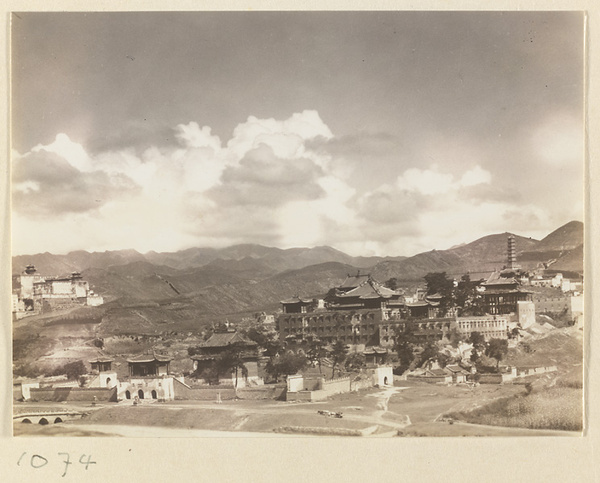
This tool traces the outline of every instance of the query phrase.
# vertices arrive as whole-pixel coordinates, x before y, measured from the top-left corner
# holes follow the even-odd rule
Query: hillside
[[[508,233],[487,236],[470,243],[446,250],[435,250],[398,261],[387,261],[379,263],[373,270],[374,276],[380,280],[386,280],[392,277],[405,281],[412,281],[422,279],[428,272],[447,272],[450,276],[459,277],[464,273],[483,272],[491,272],[497,269],[501,269],[506,264],[507,256],[507,241]],[[533,239],[515,236],[517,256],[522,255],[525,250],[532,250],[539,242]]]
[[[393,277],[405,283],[421,282],[427,273],[444,271],[457,278],[466,273],[481,274],[502,268],[506,264],[507,233],[484,236],[470,243],[446,250],[434,250],[406,258],[352,257],[330,247],[299,248],[283,249],[246,244],[220,249],[196,248],[170,253],[151,252],[143,255],[133,250],[91,253],[80,251],[63,255],[41,254],[30,256],[14,257],[14,269],[33,262],[41,274],[50,275],[81,271],[93,289],[116,307],[151,302],[167,307],[172,299],[179,304],[190,305],[190,316],[218,316],[263,308],[276,309],[279,301],[292,295],[312,296],[325,293],[344,279],[347,274],[360,270],[370,273],[382,283]],[[582,271],[582,246],[577,244],[582,234],[582,225],[578,222],[571,222],[548,235],[541,241],[515,236],[518,261],[524,268],[535,267],[543,263],[550,263],[553,270]],[[574,245],[576,249],[556,251],[551,249],[559,245],[564,247]]]
[[[348,274],[369,272],[382,283],[395,276],[405,288],[423,282],[423,276],[430,272],[446,271],[451,277],[500,268],[505,264],[507,233],[485,236],[471,243],[445,250],[435,250],[410,257],[352,257],[329,247],[280,249],[251,245],[240,245],[225,249],[195,248],[173,253],[149,253],[144,255],[132,250],[99,253],[75,252],[65,255],[40,254],[13,258],[16,272],[33,262],[42,274],[49,275],[80,271],[96,292],[104,296],[106,303],[100,307],[63,312],[56,312],[25,318],[15,323],[14,334],[15,359],[20,365],[31,363],[33,355],[51,365],[68,360],[91,357],[96,349],[93,343],[96,338],[103,338],[111,353],[134,354],[154,346],[179,351],[186,357],[186,348],[210,325],[228,320],[235,323],[257,312],[276,313],[280,308],[280,301],[295,295],[306,297],[322,296],[343,281]],[[582,244],[570,249],[554,250],[559,243],[563,247],[578,243],[578,226],[575,222],[569,229],[558,229],[540,242],[529,238],[515,237],[519,262],[528,257],[533,265],[551,262],[550,269],[576,271],[582,264]],[[529,356],[515,353],[512,358]],[[574,238],[569,243],[569,232]]]
[[[541,240],[536,247],[536,251],[548,251],[552,250],[563,251],[571,250],[576,248],[583,244],[584,238],[584,226],[582,222],[576,221],[571,221],[551,233]]]
[[[583,245],[580,245],[574,249],[561,253],[556,262],[549,266],[550,269],[555,270],[569,271],[583,273],[583,265],[584,261],[583,254]]]
[[[123,265],[137,261],[146,261],[145,256],[134,250],[127,250],[96,252],[90,253],[82,250],[71,252],[65,255],[54,255],[47,252],[41,254],[16,256],[12,258],[12,269],[13,273],[21,273],[27,265],[31,264],[35,265],[39,273],[46,275],[59,275],[68,274],[74,271],[81,272],[86,269],[93,268],[104,268],[117,265]]]

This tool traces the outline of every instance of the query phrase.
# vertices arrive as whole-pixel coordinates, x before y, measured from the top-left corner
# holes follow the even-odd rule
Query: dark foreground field
[[[444,413],[467,412],[505,398],[510,398],[525,393],[524,385],[484,385],[473,388],[466,386],[446,386],[400,383],[404,386],[368,390],[335,396],[326,402],[310,403],[292,403],[269,400],[255,401],[234,400],[221,403],[212,402],[178,401],[135,406],[125,403],[84,408],[90,415],[80,420],[45,426],[20,423],[14,425],[14,436],[129,436],[133,437],[182,436],[269,436],[289,434],[380,437],[393,436],[497,436],[570,435],[578,433],[563,431],[549,431],[479,425],[442,421]],[[324,416],[317,412],[326,410],[344,413],[341,419]],[[36,409],[32,404],[15,405],[15,411]],[[42,409],[50,408],[46,404]]]

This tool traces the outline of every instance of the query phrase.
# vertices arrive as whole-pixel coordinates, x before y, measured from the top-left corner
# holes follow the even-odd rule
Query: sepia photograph
[[[15,437],[356,437],[360,438],[582,436],[585,430],[584,359],[585,51],[585,11],[206,11],[202,12],[14,12],[10,13],[12,340],[12,430]]]

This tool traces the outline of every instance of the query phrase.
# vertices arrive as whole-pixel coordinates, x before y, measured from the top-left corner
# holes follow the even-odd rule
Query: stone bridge
[[[82,418],[87,413],[79,411],[57,410],[55,411],[34,411],[17,414],[13,416],[13,422],[17,422],[43,425],[61,423],[68,420],[74,420]]]

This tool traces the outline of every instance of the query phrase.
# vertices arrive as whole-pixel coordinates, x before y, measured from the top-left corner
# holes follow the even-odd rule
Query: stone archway
[[[388,385],[388,379],[386,375],[384,378],[384,385]]]
[[[139,399],[144,399],[144,392],[141,388],[138,392],[138,395]]]
[[[46,418],[42,418],[39,420],[39,424],[42,425],[48,425],[49,423],[47,419]]]
[[[157,399],[157,394],[156,390],[152,390],[151,395],[152,399]]]
[[[32,424],[32,421],[30,419],[26,418],[24,419],[20,422],[28,424]]]
[[[126,399],[131,399],[131,394],[129,390],[127,390],[126,389],[125,394]]]
[[[63,421],[63,419],[59,417],[56,417],[54,421],[55,424],[60,423],[64,422]]]

